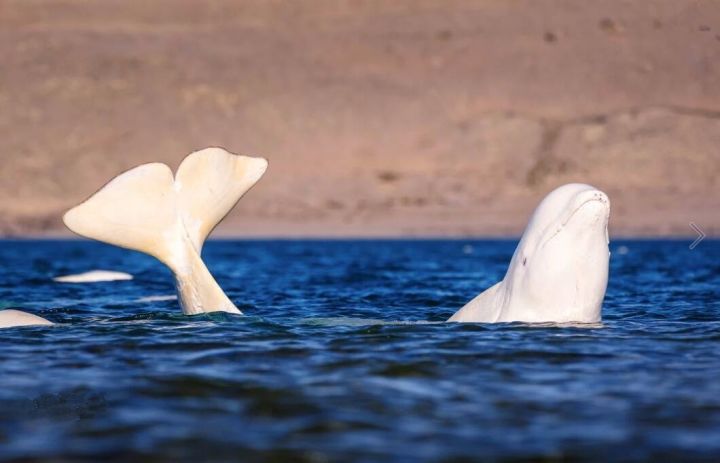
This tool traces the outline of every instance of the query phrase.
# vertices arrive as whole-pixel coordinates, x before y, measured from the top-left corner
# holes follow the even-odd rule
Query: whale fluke
[[[23,326],[54,325],[53,323],[41,317],[17,310],[11,309],[4,310],[0,310],[0,328],[5,328]]]
[[[174,274],[181,306],[185,315],[216,311],[241,313],[224,293],[210,273],[199,255],[205,239],[245,193],[262,177],[267,167],[266,159],[232,154],[220,148],[208,148],[191,154],[181,163],[175,179],[169,166],[159,163],[141,165],[116,177],[87,200],[66,213],[62,219],[68,228],[79,235],[125,248],[139,251],[155,257],[169,267]]]

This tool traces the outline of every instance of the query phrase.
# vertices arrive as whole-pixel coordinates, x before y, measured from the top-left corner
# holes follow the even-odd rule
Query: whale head
[[[506,320],[598,323],[601,317],[601,307],[607,286],[609,262],[609,241],[607,229],[611,204],[606,194],[590,185],[582,184],[568,184],[555,189],[543,199],[534,212],[515,252],[503,282],[505,289],[505,305],[502,318]]]

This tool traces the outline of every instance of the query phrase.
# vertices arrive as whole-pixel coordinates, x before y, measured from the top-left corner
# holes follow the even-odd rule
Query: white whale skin
[[[609,239],[607,229],[611,204],[606,194],[590,185],[582,184],[568,184],[555,189],[544,198],[533,213],[513,256],[503,280],[480,294],[451,317],[448,321],[459,322],[598,323],[601,319],[601,309],[608,281],[609,265]]]
[[[207,237],[238,201],[265,173],[268,163],[262,158],[237,155],[220,148],[207,148],[190,154],[183,160],[175,176],[167,165],[159,163],[141,165],[116,177],[87,200],[66,213],[62,219],[69,229],[82,236],[148,254],[155,257],[170,268],[175,277],[177,291],[183,314],[194,314],[218,311],[241,313],[225,294],[212,276],[201,258],[202,247]]]
[[[5,328],[25,326],[53,325],[53,323],[45,319],[38,316],[14,309],[8,309],[4,310],[0,310],[0,328]]]
[[[133,275],[123,272],[100,270],[94,270],[77,274],[59,276],[52,279],[53,281],[63,283],[90,283],[101,282],[124,281],[133,280]]]

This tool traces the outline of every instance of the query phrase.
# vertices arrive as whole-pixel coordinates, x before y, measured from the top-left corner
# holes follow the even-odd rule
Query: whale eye
[[[524,257],[522,262],[523,266],[525,266],[527,262],[527,257]]]

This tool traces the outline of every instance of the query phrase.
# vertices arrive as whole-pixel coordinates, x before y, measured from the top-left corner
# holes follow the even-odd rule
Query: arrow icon
[[[706,237],[706,235],[699,227],[699,226],[692,222],[688,225],[698,234],[698,236],[693,243],[689,245],[689,249],[692,250],[699,245],[702,240]]]

